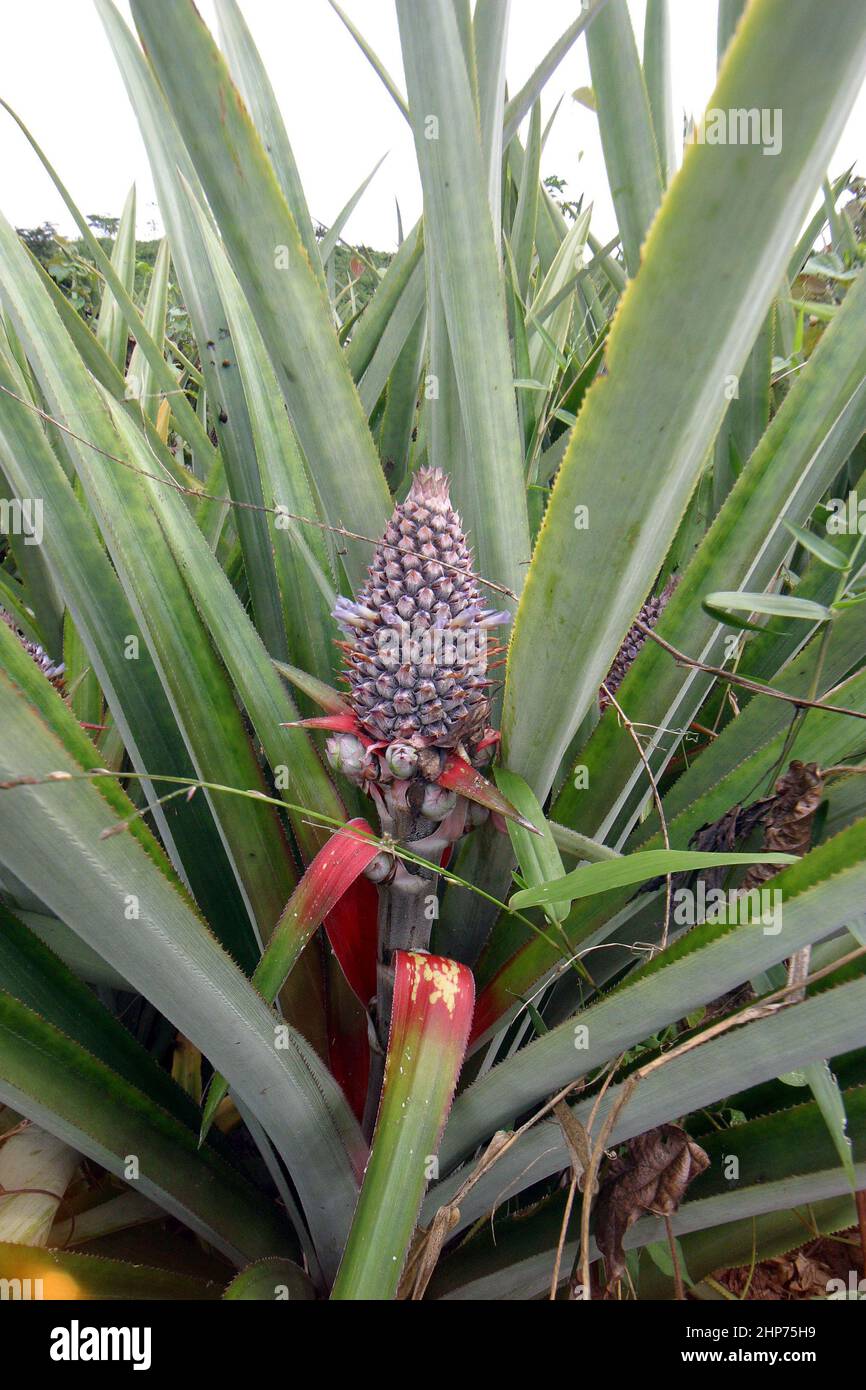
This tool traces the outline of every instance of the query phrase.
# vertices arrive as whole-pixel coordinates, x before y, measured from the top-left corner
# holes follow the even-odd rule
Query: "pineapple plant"
[[[38,499],[45,517],[41,544],[11,528],[0,555],[0,1152],[15,1186],[0,1196],[0,1279],[43,1279],[46,1297],[390,1300],[667,1298],[718,1293],[718,1272],[801,1245],[805,1207],[815,1233],[852,1228],[866,1181],[863,892],[866,885],[866,638],[862,540],[855,519],[866,465],[866,249],[829,164],[866,70],[866,25],[859,0],[837,0],[832,30],[809,0],[723,0],[713,112],[782,112],[779,151],[694,137],[680,152],[671,124],[668,0],[648,0],[641,56],[625,0],[589,3],[515,93],[504,87],[507,5],[395,0],[406,91],[363,46],[413,132],[425,208],[386,265],[357,247],[341,280],[335,254],[349,209],[330,229],[313,226],[282,114],[237,0],[215,0],[217,35],[187,0],[133,0],[131,29],[110,0],[94,0],[151,160],[166,234],[143,292],[136,288],[134,192],[108,256],[44,151],[13,113],[81,230],[76,252],[100,288],[97,317],[86,319],[0,217],[0,481],[9,517]],[[584,42],[619,235],[603,245],[586,207],[563,209],[542,177],[542,97],[567,50]],[[172,339],[169,304],[188,313],[193,354]],[[729,906],[688,916],[715,892]]]
[[[468,769],[488,761],[485,752],[497,737],[488,724],[487,632],[510,616],[484,607],[459,517],[450,503],[447,479],[439,468],[416,471],[406,499],[397,505],[373,556],[368,580],[356,599],[339,598],[333,615],[349,640],[344,645],[350,703],[358,734],[341,733],[327,744],[330,765],[369,790],[376,803],[382,831],[432,860],[463,834],[470,805],[448,782],[478,791],[483,784]],[[430,871],[415,865],[405,867],[385,854],[368,866],[366,874],[388,880],[381,889],[376,1024],[382,1057],[387,1046],[390,1023],[395,950],[428,949],[432,923],[423,889],[432,887]],[[498,804],[490,788],[484,788],[484,799]],[[473,802],[485,817],[485,802]]]

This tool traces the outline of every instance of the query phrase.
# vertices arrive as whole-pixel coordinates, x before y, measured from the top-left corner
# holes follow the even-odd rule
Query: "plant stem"
[[[687,655],[659,636],[645,624],[636,618],[634,626],[675,658],[677,662],[711,675],[727,683],[789,703],[800,709],[814,708],[859,719],[866,719],[866,712],[809,699],[777,690],[770,686],[735,674],[722,668],[709,665]]]
[[[436,879],[432,873],[419,868],[418,874],[399,873],[391,883],[379,885],[376,1031],[383,1050],[387,1047],[393,996],[395,951],[428,950],[433,920],[428,913],[427,898],[436,889]]]
[[[409,866],[396,860],[393,878],[378,885],[379,901],[377,959],[377,993],[374,1022],[378,1048],[371,1048],[370,1070],[363,1122],[365,1137],[371,1138],[375,1124],[383,1077],[390,1027],[394,986],[394,955],[396,951],[428,950],[435,914],[429,911],[429,898],[436,893],[438,877],[432,869],[419,865]],[[400,840],[411,842],[426,839],[433,828],[428,820],[413,816],[408,824],[393,827],[401,831]]]
[[[678,1301],[684,1301],[685,1295],[677,1249],[672,1227],[670,1216],[666,1213],[663,1218],[673,1267],[674,1289],[674,1298]]]

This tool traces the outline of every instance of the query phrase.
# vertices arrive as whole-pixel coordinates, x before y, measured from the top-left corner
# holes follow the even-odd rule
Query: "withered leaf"
[[[762,848],[770,852],[784,852],[801,856],[810,849],[814,818],[822,798],[824,774],[816,763],[806,764],[794,759],[775,785],[773,795],[760,798],[744,807],[738,803],[716,820],[702,825],[689,839],[689,848],[704,852],[727,853],[741,848],[758,826],[763,828]],[[694,886],[701,879],[708,892],[722,886],[731,871],[727,866],[671,875],[672,890]],[[780,872],[779,865],[757,864],[750,867],[741,885],[742,892],[758,887]],[[658,889],[665,881],[663,876],[645,883],[637,892],[647,893]]]
[[[604,1258],[608,1281],[612,1282],[622,1275],[626,1268],[623,1241],[631,1225],[645,1214],[670,1215],[677,1210],[689,1185],[709,1165],[709,1158],[703,1149],[677,1124],[665,1124],[633,1138],[626,1152],[611,1161],[601,1187],[596,1206],[595,1236],[598,1247]]]
[[[792,1291],[819,1297],[825,1296],[827,1291],[828,1283],[831,1273],[827,1266],[812,1258],[801,1250],[794,1255],[794,1276],[790,1283]]]
[[[577,1179],[579,1189],[583,1192],[585,1175],[591,1165],[591,1146],[587,1132],[565,1101],[561,1101],[554,1108],[554,1114],[560,1125],[568,1148],[573,1172]]]
[[[775,795],[769,802],[762,816],[764,831],[763,847],[770,852],[782,852],[803,856],[811,846],[813,821],[823,795],[824,774],[816,763],[805,764],[798,760],[790,762],[787,772],[775,783]],[[779,872],[779,866],[758,863],[749,869],[742,886],[745,891],[757,887]]]

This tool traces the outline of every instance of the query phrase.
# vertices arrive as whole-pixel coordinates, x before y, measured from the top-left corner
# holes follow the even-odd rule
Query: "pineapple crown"
[[[470,754],[485,737],[490,710],[487,673],[489,629],[509,621],[510,615],[485,608],[460,520],[451,503],[447,476],[438,469],[421,469],[415,474],[407,498],[397,505],[369,565],[367,581],[355,600],[339,596],[333,615],[348,639],[342,644],[351,705],[363,733],[386,745],[398,744],[393,761],[403,766],[412,756],[399,750],[453,749],[462,744]]]

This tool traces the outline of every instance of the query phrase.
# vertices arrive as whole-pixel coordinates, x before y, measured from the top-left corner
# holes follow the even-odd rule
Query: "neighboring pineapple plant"
[[[625,0],[589,3],[519,90],[505,90],[508,6],[500,0],[395,0],[406,90],[365,50],[414,133],[425,211],[389,260],[340,243],[354,197],[331,228],[314,227],[280,110],[236,0],[216,0],[217,38],[187,0],[132,0],[133,33],[109,0],[94,0],[151,159],[165,233],[143,293],[136,285],[135,194],[130,194],[109,255],[31,133],[24,131],[79,227],[74,254],[94,294],[79,305],[0,217],[0,1183],[0,1280],[43,1280],[45,1298],[482,1300],[718,1297],[729,1271],[856,1226],[866,1184],[866,557],[857,517],[866,478],[866,287],[861,180],[827,169],[866,72],[866,17],[860,0],[835,0],[832,26],[813,0],[720,0],[716,113],[736,138],[710,141],[697,112],[681,151],[671,108],[668,0],[648,0],[641,55]],[[544,173],[542,93],[573,44],[584,43],[619,235],[602,243],[584,200],[558,202]],[[782,114],[771,159],[749,112]]]

